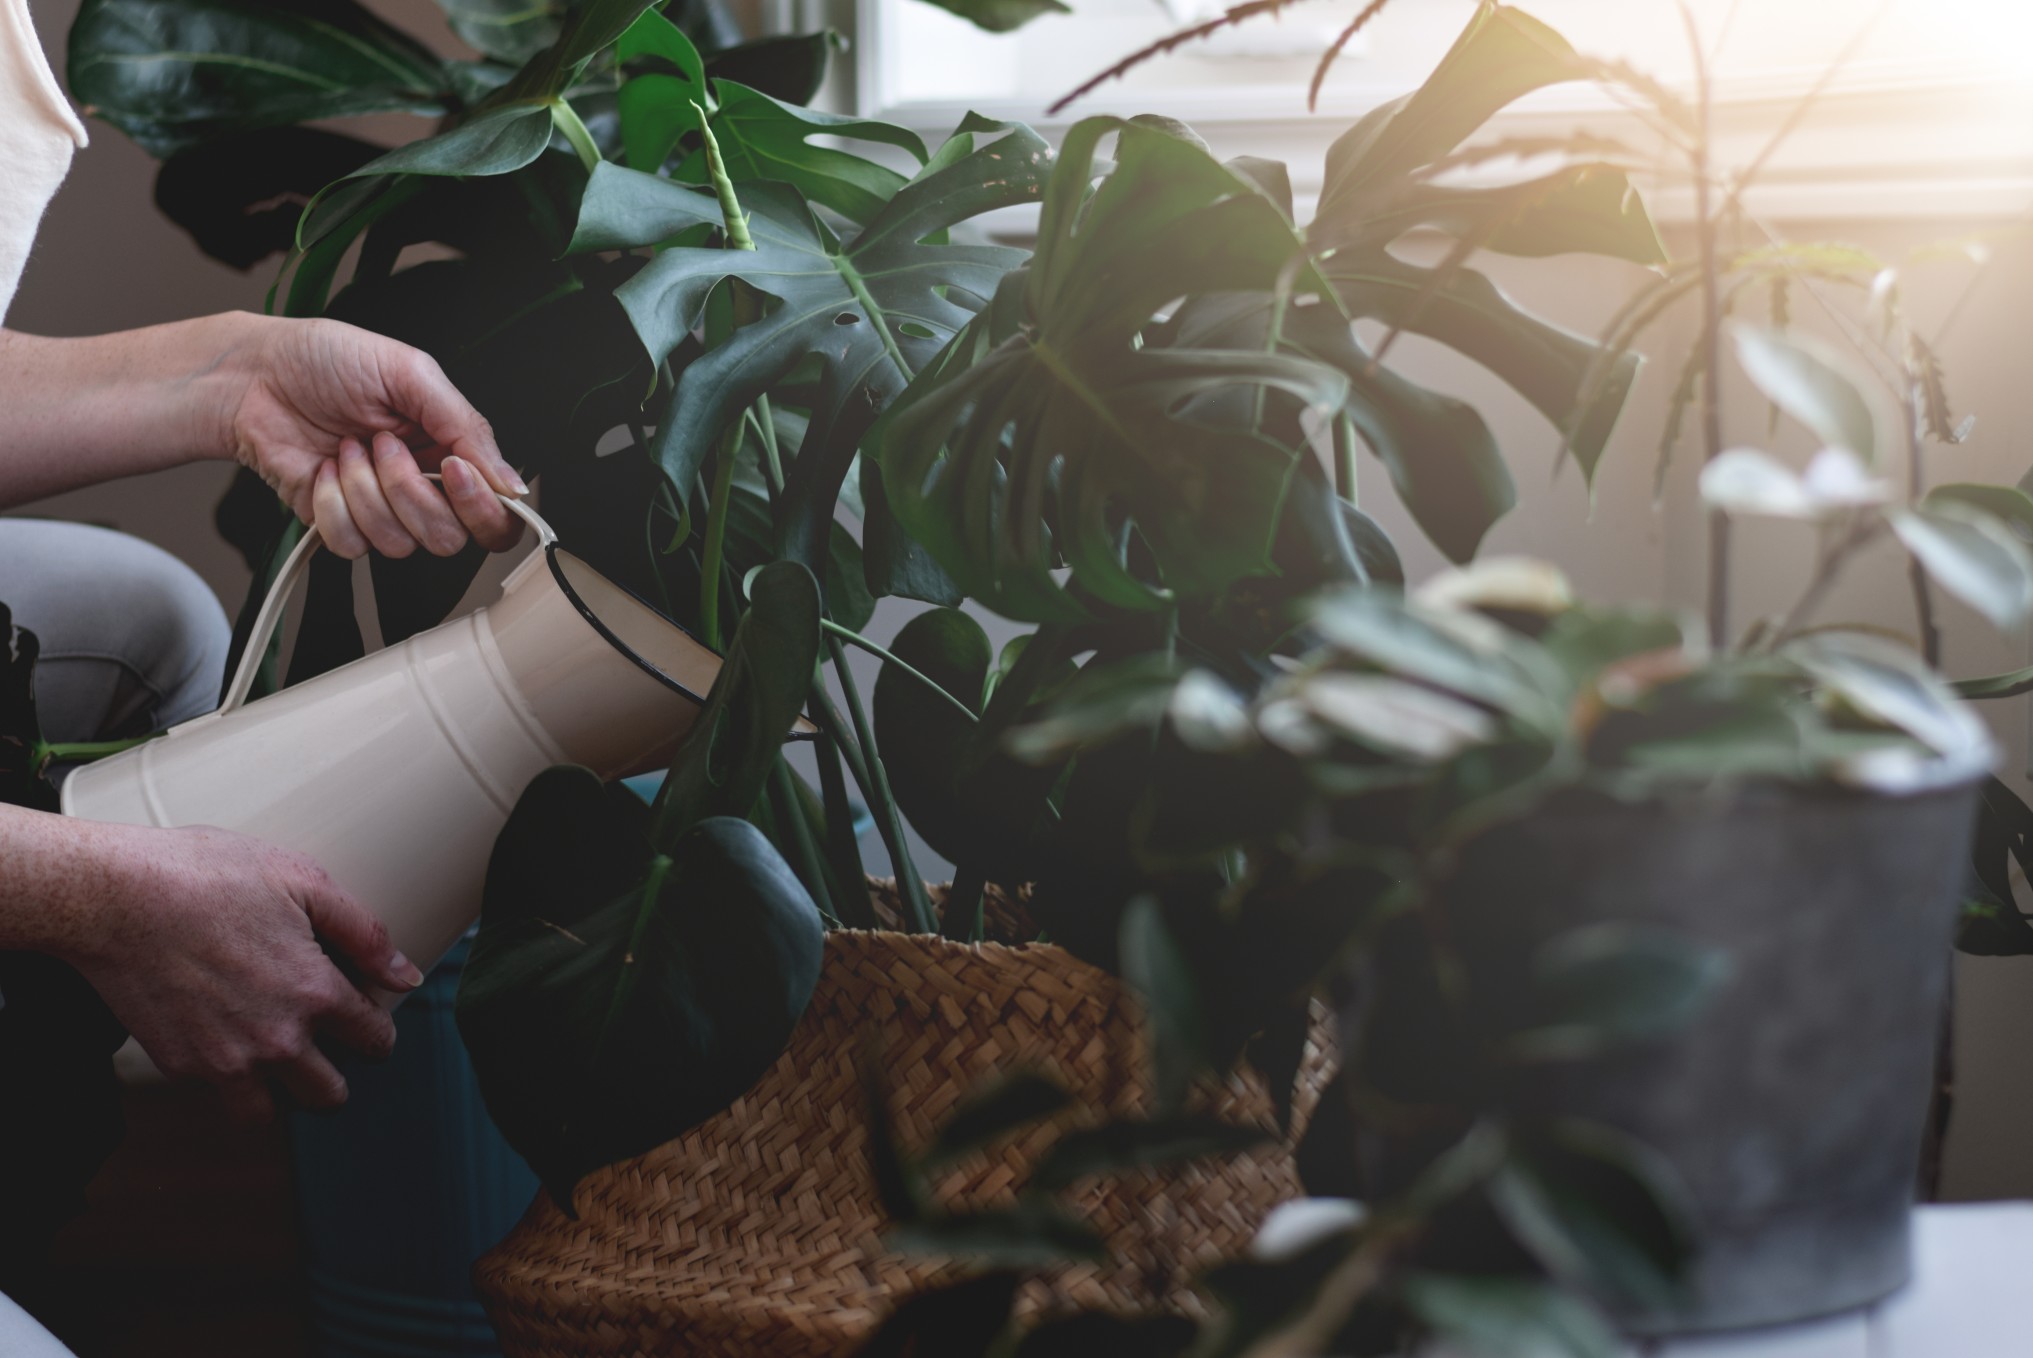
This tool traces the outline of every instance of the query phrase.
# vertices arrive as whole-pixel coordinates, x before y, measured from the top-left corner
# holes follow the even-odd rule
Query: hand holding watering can
[[[720,657],[558,545],[555,533],[525,502],[503,498],[503,504],[535,530],[539,547],[507,579],[492,604],[258,702],[247,700],[261,655],[321,539],[313,528],[285,563],[258,616],[248,648],[218,711],[175,727],[161,738],[74,772],[63,786],[63,810],[73,817],[138,826],[209,826],[254,837],[320,863],[336,886],[374,911],[399,951],[427,971],[478,918],[485,868],[495,840],[529,780],[548,766],[574,762],[612,779],[669,762],[719,671]]]

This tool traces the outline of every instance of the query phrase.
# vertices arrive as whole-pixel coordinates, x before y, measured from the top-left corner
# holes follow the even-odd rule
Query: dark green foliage
[[[11,609],[0,601],[0,803],[51,812],[58,810],[57,791],[43,775],[42,736],[34,689],[35,672],[41,645],[33,631],[15,626]]]
[[[1034,875],[1042,842],[1056,819],[1046,801],[1060,769],[1021,763],[1003,750],[1000,736],[1009,723],[982,720],[996,659],[981,626],[963,612],[951,609],[926,611],[909,621],[890,645],[893,654],[977,713],[973,722],[894,665],[885,664],[874,691],[872,714],[898,803],[927,842],[948,860],[969,865],[993,881],[1019,883]]]
[[[604,787],[585,770],[562,768],[540,776],[519,803],[490,863],[484,920],[459,992],[459,1021],[493,1118],[565,1209],[585,1172],[655,1147],[717,1112],[752,1085],[779,1056],[817,981],[824,931],[809,896],[762,834],[743,820],[709,817],[653,849],[648,810],[625,789]]]

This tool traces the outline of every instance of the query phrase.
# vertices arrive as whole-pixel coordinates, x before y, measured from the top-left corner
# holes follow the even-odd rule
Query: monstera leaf
[[[1271,541],[1299,453],[1290,445],[1229,421],[1200,419],[1180,407],[1224,389],[1284,394],[1303,406],[1338,408],[1347,385],[1339,373],[1310,359],[1277,352],[1142,346],[1140,336],[1175,299],[1214,292],[1272,289],[1303,261],[1298,238],[1276,205],[1174,123],[1096,118],[1070,132],[1046,191],[1037,256],[887,417],[878,444],[887,497],[899,519],[968,593],[1009,616],[1032,621],[1077,620],[1089,612],[1053,574],[1063,561],[1076,584],[1107,605],[1145,611],[1270,569]],[[1151,555],[1159,579],[1141,578],[1126,565],[1125,520]],[[1089,198],[1098,143],[1119,132],[1115,167]]]
[[[862,434],[876,415],[967,321],[1023,253],[1005,247],[927,242],[969,216],[1035,198],[1048,147],[1027,128],[970,122],[927,170],[900,191],[849,242],[841,243],[786,184],[752,183],[740,189],[756,250],[738,251],[680,246],[664,250],[618,293],[652,361],[662,361],[692,333],[715,289],[731,278],[775,300],[772,307],[685,367],[659,427],[655,451],[675,487],[689,488],[720,434],[741,412],[809,362],[817,366],[810,425],[777,511],[785,554],[816,566],[822,559],[833,505]],[[656,244],[721,220],[718,202],[706,192],[605,164],[594,171],[582,208],[574,250],[603,250]],[[977,146],[977,132],[1002,134]]]
[[[1488,119],[1518,97],[1549,85],[1586,77],[1587,69],[1563,37],[1507,5],[1485,4],[1421,89],[1370,113],[1329,150],[1321,207],[1307,231],[1308,244],[1350,315],[1436,338],[1492,370],[1565,431],[1582,470],[1592,473],[1636,375],[1636,358],[1621,354],[1598,382],[1589,378],[1602,359],[1597,346],[1528,315],[1504,297],[1488,278],[1453,261],[1433,269],[1406,264],[1388,248],[1409,230],[1428,227],[1455,236],[1463,250],[1478,248],[1528,257],[1587,252],[1654,267],[1667,261],[1656,230],[1622,170],[1604,164],[1578,164],[1524,183],[1472,190],[1435,184],[1433,174]],[[1490,521],[1509,507],[1508,484],[1500,496],[1487,435],[1455,405],[1400,380],[1380,393],[1393,419],[1355,422],[1437,544],[1458,562],[1474,549],[1477,517]],[[1410,459],[1464,438],[1475,446],[1473,484],[1484,488],[1481,504],[1450,505],[1409,485]],[[1455,521],[1436,532],[1436,514]],[[1435,468],[1433,482],[1450,479]]]
[[[298,0],[286,5],[253,0],[85,0],[71,31],[68,76],[72,94],[157,157],[222,134],[367,113],[398,111],[435,114],[452,107],[452,78],[446,63],[351,0]]]
[[[773,180],[791,184],[809,199],[858,223],[867,224],[907,181],[897,170],[840,147],[814,143],[814,137],[847,138],[892,146],[924,164],[929,157],[918,134],[890,124],[811,110],[725,76],[738,67],[732,60],[708,61],[677,26],[654,10],[644,13],[619,40],[616,54],[625,63],[652,67],[628,80],[616,96],[626,165],[650,173],[662,167],[683,138],[698,131],[701,112],[708,118],[727,173],[734,181]],[[692,147],[673,170],[673,178],[685,183],[706,183],[709,170],[701,138],[694,136]]]
[[[780,562],[762,571],[725,664],[653,807],[575,767],[551,769],[530,785],[500,836],[489,870],[481,929],[459,993],[458,1019],[493,1117],[566,1208],[578,1179],[594,1168],[650,1149],[719,1111],[753,1084],[778,1057],[813,990],[823,949],[823,923],[811,896],[762,833],[747,821],[811,682],[818,645],[817,587],[801,566]]]

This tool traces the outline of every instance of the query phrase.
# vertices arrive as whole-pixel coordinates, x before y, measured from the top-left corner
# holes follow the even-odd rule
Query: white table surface
[[[2033,1218],[2033,1203],[2010,1202],[1924,1207],[1916,1216],[1914,1277],[1905,1289],[1866,1311],[1839,1319],[1779,1329],[1655,1345],[1640,1351],[1648,1358],[2033,1358]]]

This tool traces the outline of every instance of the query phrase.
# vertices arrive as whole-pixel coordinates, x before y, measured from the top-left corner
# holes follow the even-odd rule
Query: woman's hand
[[[329,549],[344,557],[355,558],[371,549],[392,557],[407,556],[419,547],[442,557],[461,550],[469,534],[489,550],[507,550],[521,537],[521,524],[499,503],[494,492],[519,497],[528,489],[501,456],[488,425],[426,353],[385,337],[335,321],[234,316],[235,341],[219,364],[225,398],[223,441],[241,463],[256,471],[305,522],[315,524]],[[424,478],[427,469],[442,473],[443,491]]]
[[[211,828],[171,829],[91,825],[98,863],[109,878],[95,894],[98,919],[59,955],[76,966],[161,1069],[170,1076],[198,1078],[216,1086],[237,1119],[263,1121],[274,1113],[271,1085],[280,1085],[302,1106],[325,1109],[345,1102],[347,1083],[315,1043],[324,1038],[379,1059],[392,1051],[396,1032],[386,1011],[346,977],[319,946],[320,938],[355,968],[366,984],[407,992],[422,980],[373,915],[341,890],[310,860],[238,834]]]

